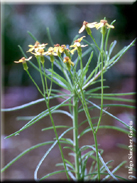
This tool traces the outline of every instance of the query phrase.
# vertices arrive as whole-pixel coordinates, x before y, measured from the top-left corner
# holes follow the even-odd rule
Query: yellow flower
[[[52,55],[57,56],[59,55],[55,52],[53,47],[49,47],[47,52],[44,53],[47,55]]]
[[[69,69],[70,71],[71,65],[74,66],[74,64],[68,56],[64,57],[64,58],[63,62],[67,64],[68,71]]]
[[[45,54],[50,56],[50,61],[53,62],[54,62],[54,56],[58,56],[59,55],[55,52],[53,47],[49,47],[47,52],[45,52]]]
[[[97,23],[98,22],[89,23],[86,21],[84,21],[82,26],[79,31],[79,33],[81,33],[86,29],[88,33],[88,28],[94,28]]]
[[[34,51],[36,52],[30,52],[36,56],[42,56],[46,54],[46,51],[45,53],[43,48],[38,48],[38,49]]]
[[[18,61],[14,61],[14,63],[25,63],[25,62],[30,60],[32,57],[31,55],[27,60],[25,57],[23,57]]]
[[[107,22],[107,20],[100,20],[100,23],[97,23],[95,26],[97,30],[102,27],[113,28],[115,27],[113,25],[109,25]]]
[[[32,47],[26,52],[32,52],[33,50],[37,52],[38,49],[44,49],[45,47],[48,43],[44,44],[45,43],[41,44],[37,41],[36,41],[34,45],[29,45],[27,46]]]
[[[75,48],[70,51],[72,54],[73,54],[75,50],[76,50],[80,51],[81,49],[81,47],[85,47],[89,45],[81,45],[81,43],[80,43],[84,37],[85,37],[87,36],[82,36],[82,37],[74,41],[74,44],[69,47],[73,47]]]
[[[26,61],[28,61],[33,57],[31,56],[27,59],[24,57],[23,57],[18,61],[14,61],[14,63],[22,63],[23,65],[24,70],[28,70],[28,67]]]
[[[54,51],[59,55],[57,56],[61,56],[61,53],[63,53],[66,47],[66,45],[61,45],[60,47],[60,44],[55,44],[54,47]]]
[[[44,55],[46,55],[46,52],[44,52],[44,48],[39,48],[35,49],[35,52],[30,52],[36,56],[36,58],[39,57],[42,64],[44,64],[45,60],[44,59]]]

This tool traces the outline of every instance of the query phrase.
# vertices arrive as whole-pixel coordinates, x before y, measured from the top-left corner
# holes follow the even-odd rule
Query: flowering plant
[[[104,100],[109,99],[113,100],[124,101],[124,98],[117,98],[117,96],[133,94],[135,93],[117,94],[112,94],[104,93],[104,81],[103,74],[117,62],[130,47],[134,45],[135,40],[133,41],[122,49],[115,55],[111,57],[111,54],[116,44],[116,41],[112,42],[108,48],[108,41],[111,29],[114,29],[114,21],[109,25],[106,19],[102,19],[99,23],[95,22],[91,23],[84,21],[82,26],[79,31],[80,34],[85,30],[92,40],[92,42],[87,41],[84,36],[75,38],[70,46],[66,45],[54,44],[52,40],[50,48],[47,43],[41,43],[29,32],[30,36],[34,39],[35,43],[34,45],[29,45],[30,49],[26,51],[33,55],[28,58],[20,46],[19,47],[23,55],[23,57],[14,63],[22,63],[25,70],[43,98],[24,105],[8,109],[2,109],[2,111],[9,111],[21,109],[36,104],[40,102],[45,101],[47,109],[34,117],[29,121],[20,129],[14,133],[6,137],[7,138],[18,135],[24,130],[48,115],[50,116],[52,127],[42,129],[42,131],[53,129],[56,137],[53,141],[38,144],[28,149],[19,155],[2,169],[2,173],[4,171],[18,159],[29,151],[38,147],[46,145],[50,143],[52,144],[51,146],[41,159],[38,164],[34,173],[34,180],[43,180],[50,176],[64,172],[65,172],[67,180],[107,180],[111,177],[112,180],[125,180],[124,178],[116,175],[115,173],[125,162],[120,163],[116,168],[111,171],[108,165],[111,161],[105,162],[102,157],[103,150],[98,148],[97,135],[99,129],[104,128],[113,129],[128,134],[129,125],[112,114],[103,109],[105,107]],[[61,154],[62,162],[56,165],[61,166],[64,168],[46,175],[38,179],[38,171],[42,163],[57,143]],[[117,127],[110,125],[101,125],[100,126],[103,112],[109,115],[123,124],[127,128],[123,130],[121,127]],[[53,117],[54,112],[68,115],[72,121],[72,126],[68,127],[64,123],[60,126],[56,126]],[[91,131],[93,136],[88,136],[94,139],[94,144],[84,146],[80,147],[79,143],[81,136]],[[28,70],[31,65],[35,70],[39,72],[41,78],[42,90],[32,77]],[[69,148],[72,152],[70,155],[74,157],[74,162],[71,162],[64,158],[63,149],[61,145],[62,144],[70,145],[63,148]],[[101,43],[99,47],[91,31],[91,28],[100,29],[101,39]],[[93,124],[90,112],[91,108],[96,108],[100,110],[100,114],[97,119],[97,123]],[[64,98],[64,101],[56,106],[50,107],[50,100],[57,97]],[[95,67],[88,76],[89,65],[92,63],[93,54],[96,54],[97,62]],[[53,83],[57,84],[60,87],[65,89],[67,93],[62,93],[62,95],[57,96],[56,92],[62,92],[52,88]],[[83,121],[80,125],[78,122],[78,114],[82,111],[84,111],[86,117],[86,121]],[[78,133],[79,126],[86,122],[88,122],[89,127],[83,130],[81,134]],[[93,89],[86,90],[90,86],[97,82],[101,82],[101,86]],[[72,139],[65,138],[64,135],[71,130],[73,131],[73,135]],[[98,98],[102,101],[100,105],[95,104],[90,98]],[[90,169],[87,169],[86,165],[89,158],[93,159]],[[66,128],[66,130],[59,136],[57,132],[57,128]],[[51,62],[51,68],[46,69],[45,58]],[[85,66],[83,63],[84,56],[90,54],[86,64]],[[63,76],[59,75],[54,69],[54,65],[61,71]],[[69,112],[59,109],[61,106],[68,106]],[[38,62],[36,66],[31,60],[34,56]],[[82,50],[84,47],[88,49],[84,52]],[[50,86],[48,86],[48,78],[50,81]],[[78,57],[74,60],[74,54]],[[101,90],[101,93],[94,93],[100,90]],[[132,132],[136,132],[134,128]],[[77,104],[81,103],[81,105]]]

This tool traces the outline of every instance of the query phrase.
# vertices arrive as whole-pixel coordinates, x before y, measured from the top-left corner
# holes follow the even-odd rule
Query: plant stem
[[[40,59],[37,59],[39,65],[39,69],[41,77],[43,88],[44,96],[46,105],[48,109],[50,118],[51,119],[51,123],[52,123],[55,135],[58,142],[58,144],[60,151],[62,159],[66,173],[67,178],[69,179],[67,180],[70,180],[66,166],[66,165],[62,149],[59,141],[57,132],[54,121],[52,115],[49,104],[49,98],[47,84],[46,74],[45,77],[45,82],[46,82],[44,85],[44,80],[42,74],[42,70],[41,66]],[[48,100],[46,100],[46,95],[45,88],[46,88],[48,97]],[[46,83],[46,87],[45,86]],[[44,70],[45,72],[45,69]]]
[[[100,168],[99,163],[98,148],[97,139],[96,134],[94,130],[93,126],[89,112],[85,98],[85,96],[84,96],[82,88],[80,88],[81,90],[81,94],[82,98],[81,102],[82,102],[85,113],[88,120],[89,125],[92,130],[95,144],[96,152],[96,157],[98,169],[98,180],[100,180]]]
[[[97,129],[96,127],[95,133],[97,133],[101,120],[103,111],[103,52],[104,38],[104,34],[102,34],[101,48],[101,106],[100,115],[97,125]]]
[[[95,143],[96,153],[96,157],[98,170],[98,179],[100,182],[100,166],[99,161],[100,163],[98,153],[98,147],[96,134],[97,133],[93,132],[94,141]]]
[[[90,35],[91,39],[92,39],[99,51],[100,51],[100,49],[97,44],[93,36],[92,35],[91,33]]]
[[[73,99],[73,138],[74,144],[75,160],[75,176],[78,181],[79,179],[79,151],[78,136],[78,99],[76,94],[75,92]]]
[[[46,104],[49,111],[49,115],[52,123],[55,135],[58,142],[58,144],[60,151],[64,166],[66,174],[68,180],[70,180],[66,166],[66,165],[63,153],[60,142],[59,141],[59,140],[56,128],[54,122],[51,112],[49,105],[49,101],[46,101]]]
[[[34,84],[37,88],[41,95],[44,97],[43,93],[42,92],[35,81],[34,80],[30,74],[28,70],[26,70],[27,73]]]
[[[43,76],[42,74],[41,61],[40,57],[38,57],[37,60],[39,68],[41,78],[43,89],[43,93],[45,99],[46,97],[45,86]]]

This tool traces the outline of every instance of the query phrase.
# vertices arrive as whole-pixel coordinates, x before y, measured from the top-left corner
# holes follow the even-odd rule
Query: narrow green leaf
[[[107,30],[106,38],[105,43],[105,53],[107,50],[108,40],[111,29],[111,28]],[[112,26],[116,20],[113,20],[111,24]]]
[[[98,155],[100,160],[106,169],[106,170],[109,174],[112,178],[113,177],[114,180],[118,180],[109,169],[101,156],[99,152],[98,151]],[[92,149],[96,152],[96,150],[93,146],[89,145],[85,145],[86,148],[86,146]]]
[[[113,50],[117,42],[118,41],[114,40],[115,41],[110,44],[109,53],[108,52],[109,56],[110,57]]]
[[[63,84],[65,88],[70,90],[71,88],[71,86],[69,82],[68,82],[61,76],[52,70],[50,69],[48,69],[47,72],[48,73],[51,75],[53,74],[53,79],[58,82],[60,86],[63,86]]]
[[[16,107],[4,109],[1,109],[1,111],[8,112],[9,111],[13,111],[25,108],[33,105],[44,101],[46,100],[43,98],[41,99],[40,99],[30,102],[26,104],[21,105]]]
[[[94,153],[93,149],[92,151],[90,151],[82,155],[81,158],[82,159],[92,157],[90,156],[94,154]],[[93,160],[96,160],[96,156],[95,159]]]
[[[73,148],[68,146],[64,146],[63,148],[65,149],[69,149],[73,151],[75,150]]]
[[[20,45],[18,45],[19,48],[24,57],[27,58],[26,54],[25,53]]]
[[[48,37],[52,47],[54,46],[54,44],[50,34],[49,27],[46,28]]]
[[[39,180],[43,180],[53,175],[61,173],[66,172],[65,170],[58,170],[60,171],[55,171],[46,175],[39,179]],[[69,171],[71,171],[70,169]]]
[[[95,48],[94,48],[95,46],[95,44],[93,44],[84,39],[83,38],[83,42],[87,43],[88,45],[89,46],[90,46],[92,50],[95,50],[94,51],[96,55],[97,58],[98,56],[98,54]]]
[[[85,84],[86,86],[88,82],[96,71],[99,69],[97,68],[100,68],[101,63],[96,66],[96,67],[91,73],[88,77],[85,82]]]
[[[89,58],[87,63],[86,64],[86,65],[83,69],[84,71],[85,76],[89,68],[89,65],[92,59],[93,55],[93,51],[92,51]]]
[[[45,101],[45,99],[43,98],[39,99],[38,99],[34,101],[28,103],[15,107],[5,109],[1,109],[2,113],[3,112],[13,111],[25,108],[39,103]],[[51,94],[53,95],[49,97],[49,99],[60,98],[64,98],[65,100],[65,97],[70,97],[70,95],[68,94],[63,94],[59,95]],[[60,92],[61,93],[65,93],[60,91],[61,90],[58,90],[58,94]],[[48,97],[45,98],[48,99]],[[53,91],[55,91],[54,89]]]
[[[73,170],[70,171],[68,167],[67,168],[69,176],[73,179],[72,180],[76,181],[76,177],[70,172],[73,172]]]
[[[107,70],[115,64],[125,53],[131,46],[133,46],[136,40],[135,38],[128,46],[126,46],[121,50],[113,57],[110,59],[109,64],[109,65],[106,70]]]
[[[118,118],[107,111],[106,112],[103,108],[103,112],[107,114],[115,119],[119,121],[127,127],[129,128],[129,125],[128,125],[123,121]],[[99,106],[92,102],[87,100],[87,101],[97,108],[100,109],[101,109]],[[136,131],[133,127],[133,131],[135,132]]]
[[[63,141],[68,143],[69,144],[73,146],[74,144],[74,142],[69,138],[61,138],[62,141],[63,139]]]
[[[6,137],[5,138],[5,139],[18,134],[22,131],[35,123],[41,119],[49,114],[48,108],[47,110],[46,110],[42,112],[36,116],[26,124],[19,130],[12,134]],[[62,107],[64,103],[66,103],[71,97],[67,99],[60,104],[56,106],[51,107],[51,114],[53,112],[60,107]]]
[[[93,161],[89,170],[89,175],[92,171],[93,173],[93,169],[96,161]],[[87,175],[86,174],[86,176],[87,176]]]
[[[134,95],[137,93],[135,92],[129,92],[127,93],[104,93],[103,96],[121,96]],[[102,95],[100,93],[96,93],[95,95]]]
[[[118,165],[115,169],[113,169],[112,173],[115,173],[122,165],[123,167],[123,163],[124,164],[128,161],[124,161]],[[106,176],[106,177],[101,180],[103,181],[107,179],[111,176],[109,175]]]
[[[3,168],[2,167],[1,172],[3,172],[14,163],[23,156],[27,153],[31,151],[32,150],[45,145],[52,144],[55,142],[53,141],[50,141],[46,142],[40,143],[29,148],[24,151],[17,156],[15,157],[17,158],[15,158],[11,161]]]
[[[58,140],[57,139],[47,151],[41,159],[38,164],[35,170],[34,175],[34,179],[37,180],[37,174],[40,167],[42,163],[47,156],[54,147],[58,142],[58,141],[59,140],[69,131],[73,129],[73,127],[70,128],[65,131],[59,136]]]
[[[31,37],[34,41],[38,41],[33,34],[29,31],[26,32],[31,36]]]
[[[109,100],[117,101],[128,102],[135,102],[135,100],[133,99],[128,99],[115,97],[107,97],[103,96],[103,100],[106,100],[104,99]],[[100,99],[102,97],[95,94],[91,93],[90,96],[92,98]]]
[[[65,160],[66,162],[72,170],[76,170],[75,169],[72,163],[66,159]]]
[[[85,94],[87,95],[91,95],[91,93],[95,92],[102,89],[100,88],[102,87],[97,87],[86,91]],[[108,88],[110,87],[108,86],[103,86],[103,89]]]
[[[60,128],[69,128],[71,126],[58,125],[60,126],[54,126],[57,128],[55,129]],[[54,129],[54,127],[52,126],[50,127],[48,127],[41,130],[44,131]]]
[[[61,77],[61,76],[59,77],[63,79],[60,80],[58,77],[54,76],[53,75],[53,80],[52,81],[61,87],[67,90],[69,85],[66,85],[67,82]],[[45,70],[48,75],[48,77],[52,75],[52,73],[48,70],[47,69]],[[64,82],[60,81],[62,80],[64,80]],[[57,75],[57,74],[56,73],[56,75]],[[59,76],[59,75],[58,74],[58,76]]]
[[[106,169],[105,170],[104,164],[100,169],[101,174],[105,173]],[[106,164],[110,170],[111,166],[108,166],[109,163],[113,162],[113,160],[109,160],[111,161],[106,162]],[[98,175],[95,175],[94,178],[97,178]]]

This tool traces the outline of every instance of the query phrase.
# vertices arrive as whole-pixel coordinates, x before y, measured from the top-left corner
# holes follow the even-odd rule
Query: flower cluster
[[[74,65],[74,64],[71,60],[71,54],[75,54],[73,53],[77,50],[79,56],[81,56],[82,52],[82,47],[85,47],[89,45],[85,45],[81,44],[81,42],[85,36],[83,36],[74,41],[74,42],[75,43],[69,46],[70,49],[67,48],[66,45],[55,44],[54,47],[49,47],[45,52],[45,49],[48,44],[49,43],[46,43],[40,44],[37,40],[34,45],[28,45],[29,49],[27,52],[29,52],[35,56],[38,60],[40,58],[41,63],[44,64],[44,56],[46,55],[50,57],[50,61],[53,63],[55,59],[54,57],[56,56],[61,57],[61,54],[64,53],[65,55],[63,60],[64,64],[65,62],[69,71],[72,65],[73,67]],[[105,28],[114,28],[114,26],[107,23],[107,20],[100,20],[100,23],[95,22],[91,23],[89,23],[86,21],[84,21],[82,26],[79,31],[79,33],[82,33],[85,29],[89,35],[91,35],[91,31],[90,28],[95,28],[98,30],[100,27],[103,35],[105,32]],[[32,57],[32,56],[27,59],[28,58],[23,57],[18,61],[13,61],[16,63],[23,63],[24,69],[27,70],[28,68],[26,62],[27,61],[29,61]]]
[[[107,22],[107,20],[103,20],[105,19],[99,21],[101,22],[97,23],[98,22],[89,23],[86,21],[84,21],[82,26],[79,31],[79,33],[82,33],[86,28],[87,33],[90,34],[91,34],[91,32],[89,28],[96,28],[98,31],[99,28],[103,28],[102,29],[107,27],[108,28],[114,28],[114,26],[113,25],[109,25]]]
[[[34,55],[37,59],[40,58],[41,62],[44,63],[44,55],[50,56],[50,61],[53,62],[54,62],[54,56],[62,57],[61,56],[61,54],[64,53],[66,57],[65,56],[63,62],[66,63],[68,70],[70,70],[71,65],[74,66],[74,64],[71,60],[71,54],[74,54],[75,50],[77,50],[79,54],[79,49],[82,47],[88,46],[86,45],[81,45],[80,43],[85,36],[84,36],[80,38],[76,40],[75,40],[73,45],[70,45],[70,48],[73,47],[75,48],[71,50],[66,47],[66,45],[55,44],[54,47],[49,47],[46,52],[45,49],[48,44],[49,43],[44,44],[46,43],[40,44],[37,40],[34,45],[27,45],[31,48],[26,52],[29,52]],[[18,61],[13,61],[16,63],[23,63],[30,60],[32,57],[32,56],[27,59],[24,57],[23,57]]]

